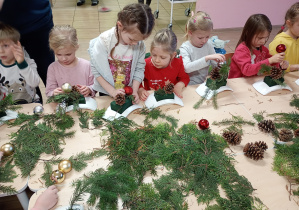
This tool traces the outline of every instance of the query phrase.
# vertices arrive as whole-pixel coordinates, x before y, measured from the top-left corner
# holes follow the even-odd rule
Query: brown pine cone
[[[255,145],[257,146],[263,150],[264,152],[267,148],[268,150],[268,148],[267,144],[263,141],[262,141],[257,142],[256,140]]]
[[[272,66],[270,77],[273,79],[280,79],[281,78],[283,74],[283,70],[282,69],[275,66]]]
[[[299,128],[295,130],[294,131],[294,135],[295,137],[299,137]]]
[[[281,129],[281,131],[279,133],[279,137],[280,141],[286,142],[291,141],[292,137],[293,139],[293,134],[291,130],[287,129]]]
[[[247,143],[243,149],[244,155],[254,160],[259,160],[264,158],[264,151],[260,148],[254,144],[252,143]]]
[[[80,93],[80,88],[78,86],[74,85],[73,87],[72,85],[72,90],[73,92],[77,92]]]
[[[210,74],[210,78],[213,80],[217,80],[221,78],[220,72],[220,68],[217,66],[218,67],[214,67],[211,72]]]
[[[242,139],[240,134],[236,132],[230,131],[225,131],[222,135],[225,140],[230,144],[235,145],[239,145]]]
[[[174,84],[169,82],[165,84],[164,89],[164,90],[166,94],[170,94],[173,93],[174,89]]]
[[[259,122],[258,125],[259,129],[264,132],[269,133],[272,131],[272,133],[275,129],[275,126],[273,122],[271,121],[273,120],[263,120]]]
[[[125,95],[121,94],[117,94],[115,97],[115,100],[116,104],[122,106],[125,102]]]

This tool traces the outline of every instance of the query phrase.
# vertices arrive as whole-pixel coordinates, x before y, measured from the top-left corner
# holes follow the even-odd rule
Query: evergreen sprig
[[[253,126],[256,124],[252,121],[248,121],[244,119],[240,116],[238,116],[232,115],[232,119],[223,119],[222,121],[218,122],[215,121],[211,124],[221,126],[228,126],[225,130],[232,131],[239,133],[241,136],[243,133],[242,125],[248,125]]]
[[[85,111],[80,110],[82,109],[78,109],[76,110],[79,116],[79,121],[80,121],[79,125],[81,129],[82,127],[82,129],[87,128],[87,129],[89,128],[88,121],[90,119],[90,115],[89,112]]]
[[[280,175],[290,177],[288,178],[295,180],[298,184],[299,182],[299,155],[298,157],[299,149],[299,138],[294,138],[293,141],[294,143],[290,145],[284,144],[276,144],[275,147],[276,148],[273,166],[273,170],[278,172],[277,173]]]
[[[12,142],[15,146],[16,150],[13,157],[14,157],[16,166],[20,168],[23,177],[28,176],[35,166],[40,156],[43,152],[55,155],[59,154],[63,151],[60,147],[61,142],[65,144],[64,139],[66,138],[70,138],[74,136],[74,132],[66,132],[63,130],[55,130],[44,123],[40,123],[36,125],[31,121],[26,124],[22,125],[20,129],[16,132],[9,135],[12,140]]]
[[[275,125],[275,126],[277,129],[284,128],[294,130],[298,128],[299,118],[299,114],[296,112],[292,112],[288,113],[277,113],[269,114],[268,116],[274,117]]]
[[[64,93],[56,95],[54,95],[48,98],[47,103],[51,103],[52,102],[57,103],[61,103],[65,105],[65,109],[68,104],[70,104],[74,106],[73,110],[77,110],[78,106],[79,108],[79,103],[81,96],[81,94],[75,91],[71,91],[70,93]]]
[[[18,113],[18,117],[13,121],[12,122],[8,121],[5,123],[7,123],[9,127],[17,126],[23,124],[24,122],[33,121],[35,122],[39,120],[42,117],[39,115],[35,115],[37,114],[30,115],[22,113]]]
[[[0,183],[13,182],[13,179],[17,177],[15,170],[13,170],[14,165],[12,163],[12,158],[8,158],[10,159],[4,160],[2,158],[2,162],[0,166]],[[0,192],[8,194],[12,194],[17,193],[15,188],[11,186],[7,186],[0,184]]]
[[[264,116],[263,116],[266,112],[267,111],[262,111],[258,113],[255,113],[253,114],[253,118],[258,122],[262,121],[263,119],[264,121]]]
[[[164,119],[171,124],[172,128],[172,129],[177,128],[178,119],[174,118],[173,116],[167,115],[163,113],[162,112],[159,108],[151,109],[146,108],[142,108],[139,113],[146,116],[145,121],[144,119],[144,124],[146,125],[151,124],[151,123],[153,120],[157,120],[159,118]]]
[[[98,110],[98,109],[94,111],[91,115],[91,119],[94,126],[98,128],[98,127],[102,126],[104,121],[103,118],[104,115],[106,110],[104,109]]]
[[[13,110],[13,111],[17,110],[21,108],[21,106],[16,105],[14,101],[13,102],[12,94],[8,94],[4,99],[0,100],[0,113],[3,112],[5,112],[7,110]]]
[[[73,127],[74,123],[74,118],[69,115],[65,113],[57,112],[57,113],[45,115],[44,116],[43,118],[45,123],[50,127],[63,130],[68,129],[72,127]]]
[[[193,108],[196,109],[198,109],[203,103],[203,102],[207,100],[207,98],[211,91],[213,92],[212,95],[212,101],[213,107],[214,109],[218,109],[217,97],[217,93],[216,90],[212,90],[208,88],[205,91],[204,96],[202,96],[200,100],[194,104]]]
[[[290,106],[295,106],[298,110],[299,106],[299,99],[297,95],[295,94],[293,94],[290,102]]]

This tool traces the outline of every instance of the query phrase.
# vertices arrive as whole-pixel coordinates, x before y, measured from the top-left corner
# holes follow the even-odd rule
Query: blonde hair
[[[193,32],[197,30],[208,31],[213,29],[213,23],[210,17],[207,13],[202,11],[198,11],[198,12],[191,16],[187,22],[186,25],[186,35],[185,35],[188,39],[188,31]]]
[[[20,34],[16,29],[11,26],[0,21],[0,41],[8,40],[12,40],[15,44],[16,43],[20,40]]]
[[[299,2],[297,2],[291,6],[287,11],[285,17],[285,21],[282,27],[281,26],[281,30],[276,34],[282,33],[280,32],[283,32],[287,20],[290,20],[291,24],[293,24],[298,20],[299,16]]]
[[[173,31],[169,29],[161,29],[161,30],[157,32],[152,41],[150,50],[152,51],[153,48],[158,46],[162,46],[163,50],[167,51],[170,54],[174,53],[176,51],[177,45],[177,38]]]
[[[72,46],[77,49],[79,46],[78,42],[76,29],[72,27],[69,25],[55,25],[50,32],[49,37],[49,43],[50,49],[52,49],[54,51],[58,49],[61,49],[67,46]]]

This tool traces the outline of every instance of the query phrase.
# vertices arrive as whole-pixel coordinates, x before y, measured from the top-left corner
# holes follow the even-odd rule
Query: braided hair
[[[130,32],[130,26],[137,24],[136,26],[139,31],[143,35],[144,39],[148,37],[151,33],[154,26],[154,17],[151,9],[148,5],[144,4],[138,4],[134,3],[136,4],[130,4],[126,6],[118,13],[118,17],[117,21],[119,21],[123,26],[126,31]],[[119,32],[117,24],[116,26],[116,30],[117,42],[113,48],[112,49],[110,53],[111,58],[113,58],[112,54],[113,54],[114,51],[116,46],[118,46],[120,38],[119,37]]]

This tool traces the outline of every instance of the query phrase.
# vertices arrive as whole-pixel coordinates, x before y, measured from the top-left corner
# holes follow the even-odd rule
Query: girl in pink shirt
[[[91,72],[90,62],[86,60],[81,58],[77,58],[75,54],[78,48],[79,48],[76,30],[72,27],[68,25],[60,25],[58,26],[54,26],[50,33],[49,38],[50,48],[54,51],[57,61],[53,62],[48,68],[46,88],[46,93],[47,97],[59,94],[63,92],[61,87],[64,83],[68,83],[74,86],[75,85],[80,88],[80,93],[85,97],[92,96],[96,95],[92,88],[94,77]]]
[[[240,39],[238,43],[231,62],[229,75],[228,78],[234,78],[257,75],[260,69],[262,64],[271,65],[277,65],[280,63],[282,69],[286,69],[288,66],[288,62],[284,60],[284,53],[279,53],[274,55],[270,55],[269,50],[264,46],[267,41],[272,30],[272,26],[270,20],[266,15],[260,14],[254,14],[249,17],[243,29]]]

